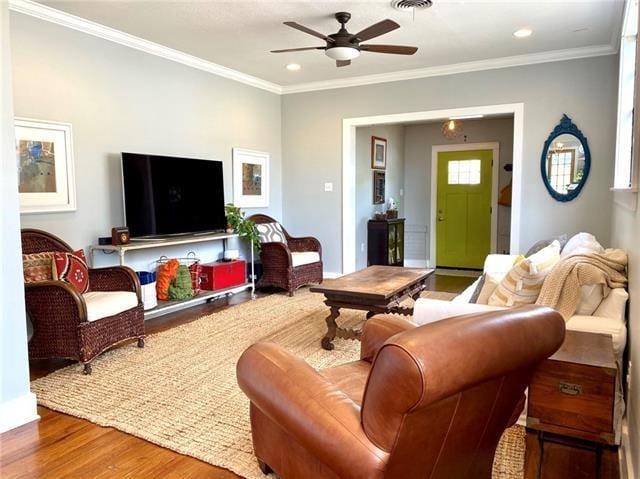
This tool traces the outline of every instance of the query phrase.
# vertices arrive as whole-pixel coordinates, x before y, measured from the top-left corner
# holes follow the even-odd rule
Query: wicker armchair
[[[89,270],[90,291],[128,291],[136,293],[138,301],[137,306],[114,315],[91,321],[87,319],[87,305],[83,296],[68,283],[54,280],[25,284],[25,298],[27,312],[33,324],[34,332],[28,347],[30,359],[41,359],[55,357],[75,359],[84,364],[84,374],[91,374],[91,362],[95,357],[116,344],[129,339],[138,339],[138,347],[144,347],[144,326],[143,307],[139,280],[133,271],[126,267],[108,267]],[[60,239],[46,232],[33,229],[23,229],[21,233],[23,254],[27,254],[54,251],[73,252],[72,248]]]
[[[287,244],[276,242],[269,242],[261,243],[261,250],[260,255],[263,268],[263,273],[258,283],[258,287],[267,286],[274,286],[287,290],[290,296],[294,295],[295,290],[305,285],[322,283],[323,277],[322,249],[319,241],[313,237],[302,237],[298,238],[290,236],[284,227],[282,228],[287,240]],[[313,252],[318,253],[319,261],[295,266],[291,253],[304,253]],[[247,218],[257,224],[268,223],[279,223],[276,220],[266,215],[258,214]]]

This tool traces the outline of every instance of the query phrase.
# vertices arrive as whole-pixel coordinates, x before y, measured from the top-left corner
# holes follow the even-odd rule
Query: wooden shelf
[[[158,305],[154,308],[144,311],[145,320],[151,319],[156,317],[186,308],[205,303],[219,297],[238,293],[248,289],[253,289],[251,281],[243,284],[223,289],[213,291],[203,290],[195,297],[183,300],[158,301]]]

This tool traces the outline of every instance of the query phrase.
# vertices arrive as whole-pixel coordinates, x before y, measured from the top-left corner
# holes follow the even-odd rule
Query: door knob
[[[445,220],[444,216],[438,216],[437,219],[439,221],[443,221]]]

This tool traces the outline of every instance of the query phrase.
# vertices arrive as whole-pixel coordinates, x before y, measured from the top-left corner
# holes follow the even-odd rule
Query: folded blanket
[[[556,310],[567,320],[575,313],[580,300],[580,289],[583,285],[604,284],[605,297],[608,295],[609,288],[622,288],[626,286],[627,282],[626,268],[627,264],[627,256],[625,252],[619,249],[608,249],[603,253],[576,254],[563,259],[557,263],[547,276],[545,280],[536,304],[550,307]]]

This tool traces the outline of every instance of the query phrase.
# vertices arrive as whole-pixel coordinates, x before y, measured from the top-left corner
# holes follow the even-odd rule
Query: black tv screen
[[[122,167],[125,221],[130,231],[131,237],[144,237],[220,231],[226,228],[222,162],[218,161],[128,153],[122,152]]]

